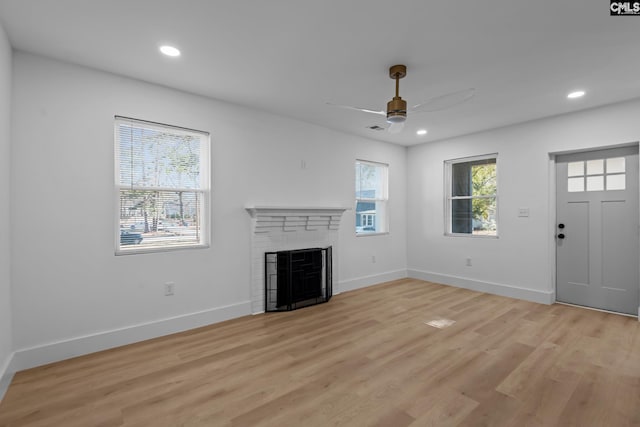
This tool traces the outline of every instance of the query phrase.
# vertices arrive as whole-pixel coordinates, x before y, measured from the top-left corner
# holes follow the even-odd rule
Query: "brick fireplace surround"
[[[264,312],[265,296],[264,288],[265,252],[270,252],[308,248],[333,246],[333,278],[334,294],[339,293],[339,271],[338,264],[339,254],[338,233],[342,215],[349,208],[337,207],[276,207],[257,206],[246,208],[252,219],[251,270],[251,305],[253,314]]]

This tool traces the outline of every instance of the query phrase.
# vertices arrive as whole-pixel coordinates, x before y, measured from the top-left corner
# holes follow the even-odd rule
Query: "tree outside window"
[[[446,230],[447,234],[453,234],[483,236],[497,236],[498,227],[497,220],[497,155],[492,155],[445,162],[448,186],[446,199],[447,209],[447,225]]]
[[[116,156],[119,220],[116,253],[145,252],[195,246],[203,246],[207,244],[206,222],[208,206],[209,173],[208,134],[139,120],[116,117]]]

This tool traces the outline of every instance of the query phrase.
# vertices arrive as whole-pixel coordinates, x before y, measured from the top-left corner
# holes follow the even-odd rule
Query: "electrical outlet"
[[[466,258],[466,266],[470,266],[468,267],[472,266],[472,259],[470,258]]]
[[[376,256],[374,255],[372,255],[371,260],[372,263],[376,263]]]
[[[173,282],[166,282],[164,286],[164,292],[165,296],[173,296],[175,291],[175,283]]]

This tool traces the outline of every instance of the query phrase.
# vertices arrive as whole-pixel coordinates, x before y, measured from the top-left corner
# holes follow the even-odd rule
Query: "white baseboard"
[[[412,269],[408,269],[408,277],[448,285],[459,287],[476,291],[530,301],[549,305],[555,303],[555,291],[543,291],[496,283],[482,281],[456,276],[437,273]]]
[[[0,402],[1,402],[12,380],[14,373],[9,371],[9,368],[14,357],[14,353],[11,353],[0,369]]]
[[[146,340],[184,331],[251,314],[251,301],[241,303],[188,314],[127,327],[74,338],[24,349],[16,350],[6,370],[5,375],[12,375],[18,371],[91,353]]]
[[[333,294],[335,295],[342,292],[346,292],[362,288],[389,281],[396,280],[408,277],[406,269],[402,269],[378,274],[360,277],[339,282],[339,292]]]

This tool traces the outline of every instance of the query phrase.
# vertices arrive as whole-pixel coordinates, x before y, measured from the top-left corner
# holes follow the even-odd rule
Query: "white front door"
[[[639,225],[640,210],[638,196],[638,146],[561,155],[556,158],[557,206],[556,242],[557,246],[557,282],[556,297],[557,301],[630,314],[638,315],[639,299]]]

